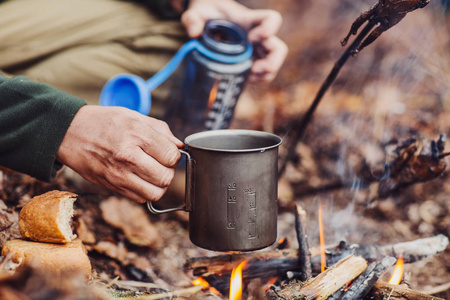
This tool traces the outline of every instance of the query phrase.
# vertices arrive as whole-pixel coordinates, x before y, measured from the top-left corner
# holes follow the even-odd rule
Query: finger
[[[252,72],[252,78],[257,79],[255,78],[263,79],[263,81],[269,81],[273,80],[281,67],[288,53],[288,49],[285,43],[278,38],[273,36],[265,40],[260,43],[260,47],[263,47],[266,52],[266,56],[255,60],[251,70]]]
[[[137,175],[140,178],[148,182],[157,187],[164,188],[170,185],[173,179],[175,171],[173,168],[165,166],[161,164],[155,159],[143,151],[138,151],[136,155],[135,154],[136,163],[130,171]]]
[[[187,10],[181,17],[181,22],[184,26],[189,37],[194,38],[196,38],[200,36],[202,32],[206,22],[206,19],[202,17],[200,13],[199,14],[197,10],[190,9],[192,10]]]
[[[113,187],[111,189],[121,194],[126,197],[135,201],[139,203],[144,203],[147,201],[156,201],[160,199],[164,194],[168,188],[163,188],[155,186],[149,183],[138,176],[132,173],[129,174],[129,175],[122,179],[119,186],[112,182],[108,183]]]
[[[177,164],[181,157],[181,154],[176,144],[174,144],[171,140],[155,131],[148,131],[146,136],[141,143],[140,147],[147,155],[154,158],[158,162],[162,165],[166,167],[173,167]]]
[[[153,118],[145,117],[145,124],[150,127],[148,129],[156,132],[159,133],[167,138],[172,142],[179,148],[183,147],[184,143],[174,136],[169,127],[167,123]]]
[[[262,41],[276,34],[280,28],[282,23],[282,19],[281,15],[277,11],[271,10],[267,10],[263,9],[259,10],[258,9],[249,11],[250,15],[245,18],[251,22],[249,29],[248,37],[249,41],[253,43]]]

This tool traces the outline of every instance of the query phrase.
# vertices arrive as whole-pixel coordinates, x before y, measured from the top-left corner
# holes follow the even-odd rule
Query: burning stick
[[[326,299],[347,283],[357,277],[366,269],[367,265],[366,261],[363,258],[355,256],[348,256],[333,266],[329,268],[311,280],[305,283],[294,283],[290,284],[278,291],[270,290],[267,294],[269,300],[284,299],[315,299],[319,300]]]
[[[314,100],[308,110],[299,122],[294,122],[293,127],[289,135],[288,148],[287,155],[279,170],[279,177],[284,173],[287,162],[294,158],[296,145],[303,137],[307,126],[310,122],[315,111],[324,94],[333,83],[340,71],[342,67],[351,55],[355,55],[365,47],[370,44],[385,31],[396,24],[405,17],[407,13],[426,6],[430,0],[379,0],[379,2],[371,7],[371,9],[364,13],[353,23],[349,33],[341,42],[342,46],[345,46],[351,34],[356,35],[358,29],[367,21],[366,25],[356,37],[352,44],[348,47],[336,63],[320,88]],[[377,24],[381,24],[374,31],[370,32]],[[370,35],[364,40],[367,34]]]
[[[295,209],[295,221],[297,237],[298,242],[299,246],[298,253],[301,269],[301,275],[299,279],[302,281],[304,281],[312,276],[311,259],[311,255],[308,244],[306,232],[306,225],[307,219],[306,213],[304,209],[297,205]]]
[[[371,245],[353,246],[341,245],[334,249],[327,249],[327,264],[331,265],[350,254],[359,255],[363,257],[370,262],[375,261],[387,256],[392,256],[396,258],[403,257],[405,263],[412,263],[422,259],[436,254],[445,250],[449,243],[449,239],[441,234],[433,237],[420,239],[413,241],[401,243],[384,245]],[[312,258],[313,272],[319,272],[320,264],[320,257],[316,256]]]
[[[195,277],[207,274],[213,274],[230,275],[232,269],[242,261],[246,259],[249,260],[243,274],[244,279],[269,276],[281,276],[287,271],[299,271],[298,249],[286,249],[260,252],[242,253],[237,253],[211,257],[190,258],[185,265],[185,269],[193,269]],[[405,263],[412,263],[424,258],[434,255],[441,252],[446,249],[449,243],[449,239],[445,236],[441,234],[433,237],[425,238],[403,243],[380,245],[347,246],[344,242],[337,247],[327,249],[327,265],[330,266],[350,254],[359,255],[363,257],[370,262],[376,261],[388,256],[394,257],[398,259],[401,255],[404,259]],[[320,254],[313,252],[313,256],[311,260],[312,264],[313,273],[318,274],[320,271]]]
[[[337,292],[331,296],[328,300],[342,300],[363,299],[370,291],[379,279],[386,271],[389,268],[395,263],[395,258],[391,257],[386,257],[380,261],[371,263],[365,271],[352,283],[348,289],[342,289]]]

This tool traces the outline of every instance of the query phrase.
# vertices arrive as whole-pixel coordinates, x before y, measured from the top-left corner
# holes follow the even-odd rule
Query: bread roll
[[[85,248],[80,239],[76,239],[70,243],[62,244],[57,244],[34,242],[21,239],[16,239],[6,242],[2,249],[1,256],[9,255],[14,263],[19,264],[17,268],[26,267],[36,268],[41,271],[48,272],[54,275],[60,275],[69,273],[81,275],[88,278],[91,273],[91,265]]]
[[[29,239],[36,241],[52,243],[68,243],[77,237],[72,231],[70,223],[73,213],[73,205],[77,195],[70,192],[54,190],[32,198],[21,210],[19,216],[19,229],[22,236]]]

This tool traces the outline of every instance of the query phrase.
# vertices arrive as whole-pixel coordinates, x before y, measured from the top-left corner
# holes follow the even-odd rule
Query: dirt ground
[[[325,95],[308,127],[304,138],[296,147],[296,161],[288,163],[285,173],[279,180],[279,206],[278,239],[287,237],[291,247],[296,247],[293,207],[299,203],[308,213],[308,234],[310,247],[319,245],[318,204],[322,204],[326,244],[333,245],[343,240],[351,244],[385,244],[411,241],[440,234],[450,237],[450,179],[446,174],[430,181],[418,183],[380,197],[376,183],[367,181],[367,174],[382,167],[386,160],[386,146],[389,142],[412,137],[436,140],[442,132],[450,136],[450,14],[444,14],[438,0],[412,13],[356,56],[348,60],[331,89]],[[18,235],[16,220],[18,211],[31,197],[52,189],[69,190],[79,194],[75,207],[75,232],[84,240],[94,269],[101,278],[155,282],[161,289],[174,290],[189,287],[195,276],[182,268],[188,258],[218,254],[198,248],[188,240],[188,218],[184,212],[155,216],[148,213],[146,208],[85,182],[68,169],[49,185],[15,173],[0,170],[0,180],[3,220],[0,243]],[[269,85],[249,85],[239,101],[232,127],[262,130],[275,133],[284,138],[288,136],[294,121],[302,117],[323,81],[344,50],[340,43],[355,19],[373,3],[368,1],[284,0],[245,0],[250,7],[266,7],[278,10],[285,19],[279,35],[288,45],[290,50],[287,60],[275,81]],[[405,266],[405,280],[414,290],[426,292],[450,282],[450,247],[441,254]],[[449,286],[435,295],[450,300]],[[286,154],[287,142],[280,147],[280,161]],[[444,152],[450,151],[448,144]]]

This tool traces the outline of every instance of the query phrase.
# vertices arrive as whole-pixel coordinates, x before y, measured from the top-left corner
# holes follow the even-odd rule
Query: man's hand
[[[155,201],[161,198],[174,177],[174,167],[180,159],[180,153],[178,149],[184,144],[174,137],[166,123],[140,114],[125,108],[113,107],[104,107],[88,105],[81,108],[75,116],[63,140],[58,152],[57,160],[73,169],[86,179],[123,195],[140,203],[150,200]]]
[[[191,0],[189,8],[182,14],[181,21],[186,28],[188,35],[192,38],[197,38],[202,32],[207,20],[212,19],[226,19],[240,25],[248,31],[248,36],[249,40],[255,47],[256,58],[252,68],[252,73],[249,79],[252,81],[268,82],[274,79],[286,56],[288,50],[286,44],[276,36],[282,22],[282,16],[277,12],[272,10],[262,9],[250,9],[232,0]]]

